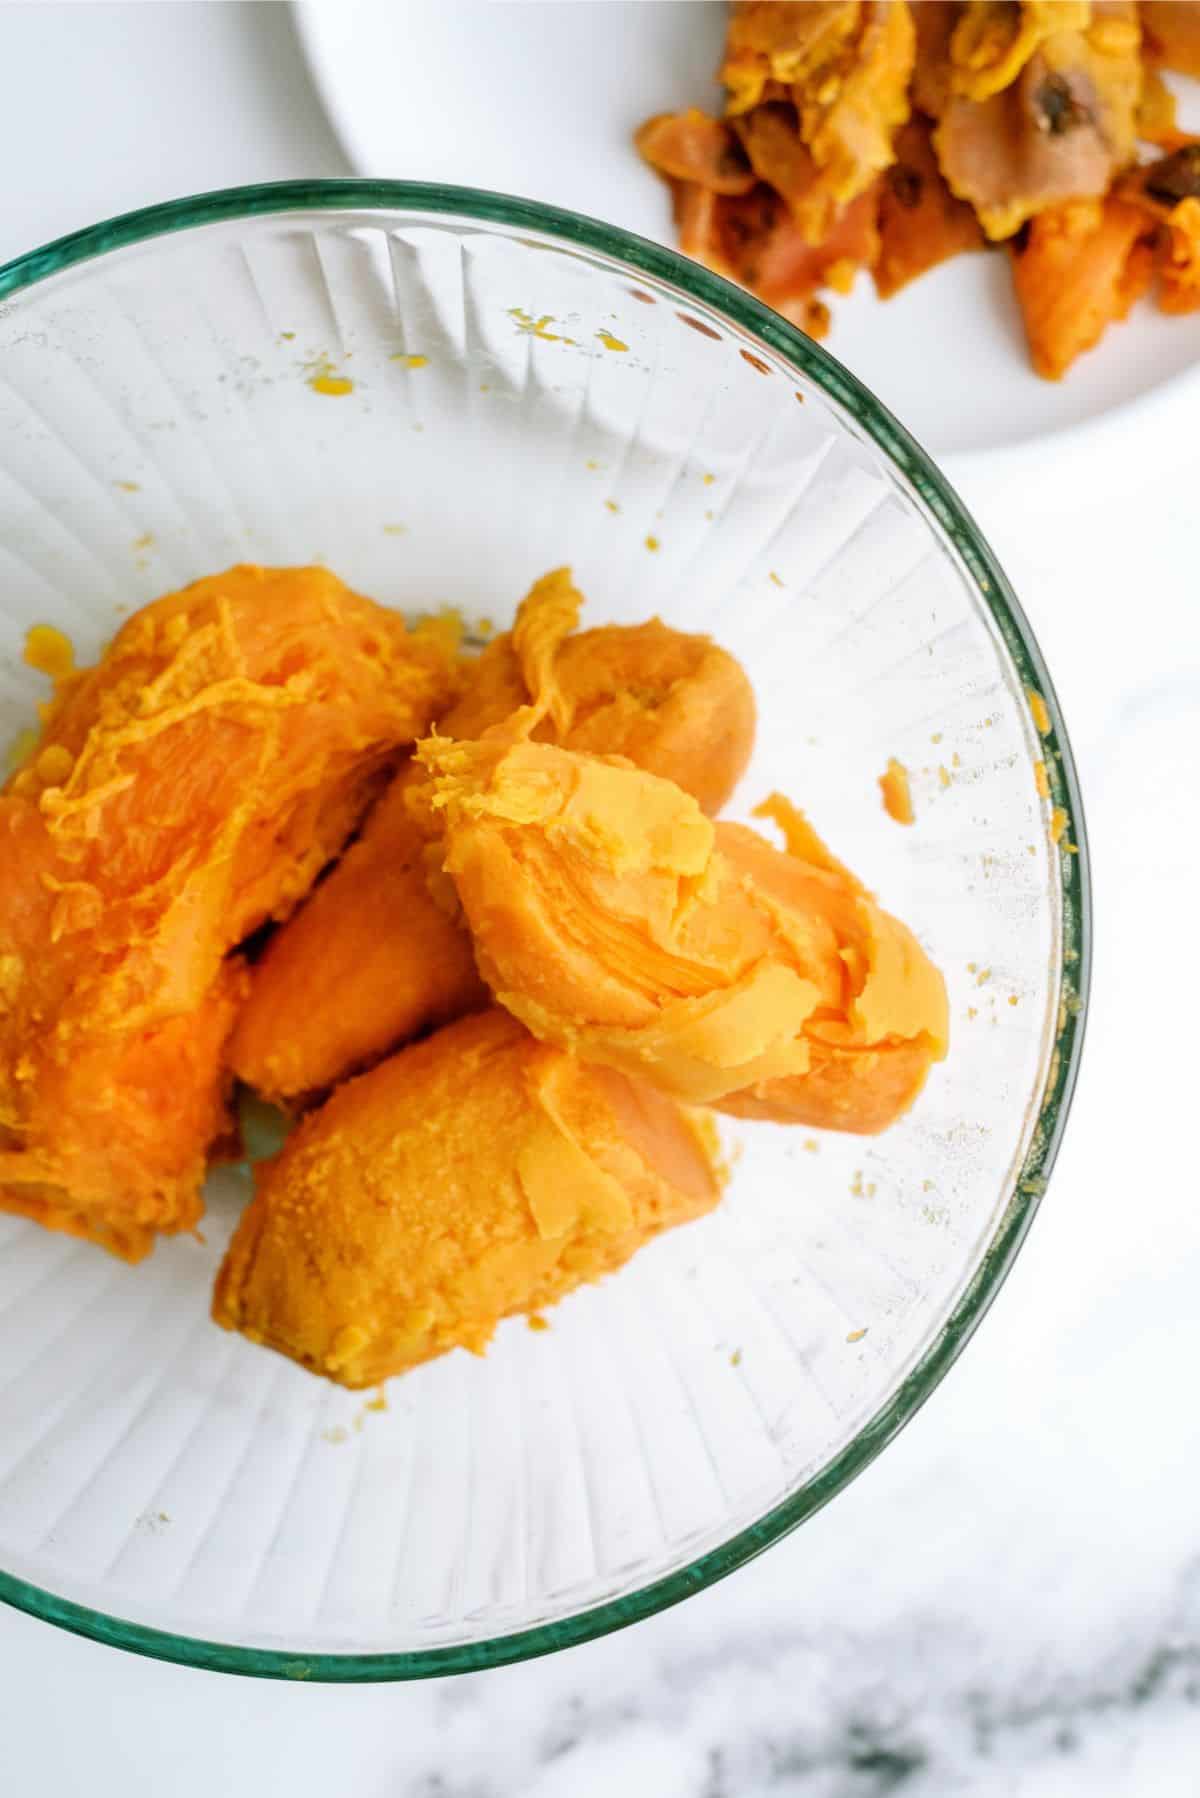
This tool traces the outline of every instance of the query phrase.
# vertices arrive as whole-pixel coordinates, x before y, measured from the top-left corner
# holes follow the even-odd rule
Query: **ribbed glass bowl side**
[[[796,800],[891,909],[910,920],[948,975],[954,1050],[909,1121],[874,1142],[731,1124],[732,1188],[719,1214],[652,1247],[623,1275],[564,1303],[541,1336],[509,1323],[483,1363],[458,1354],[393,1384],[376,1411],[208,1324],[207,1287],[248,1182],[238,1170],[214,1179],[204,1241],[170,1242],[137,1270],[10,1218],[0,1228],[0,1596],[51,1620],[141,1652],[249,1673],[340,1679],[416,1677],[534,1655],[650,1614],[725,1573],[810,1515],[877,1453],[935,1385],[994,1296],[1036,1206],[1061,1134],[1078,1061],[1089,956],[1086,844],[1068,743],[1033,636],[978,532],[934,466],[835,361],[751,299],[676,256],[598,223],[490,194],[366,182],[291,185],[206,196],[95,228],[0,271],[0,737],[33,721],[36,682],[19,658],[29,623],[59,623],[90,657],[133,605],[234,561],[324,561],[365,592],[411,611],[450,604],[499,628],[536,574],[571,561],[595,621],[646,617],[711,632],[744,660],[760,696],[760,739],[734,814],[778,789]],[[883,816],[875,779],[891,755],[910,767],[919,821],[906,831]],[[1028,693],[1044,699],[1051,729],[1038,733]]]

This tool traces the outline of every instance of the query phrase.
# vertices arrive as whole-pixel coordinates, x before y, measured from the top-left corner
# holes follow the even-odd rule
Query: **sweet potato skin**
[[[954,197],[940,171],[932,146],[930,122],[916,115],[899,132],[896,139],[896,161],[881,180],[878,222],[880,244],[873,271],[876,290],[882,299],[890,298],[919,275],[960,253],[981,249],[986,241],[972,207]]]
[[[0,796],[0,1204],[93,1239],[132,1259],[148,1251],[155,1232],[189,1227],[197,1219],[206,1148],[224,1124],[224,1041],[245,987],[244,970],[223,960],[248,933],[293,909],[377,792],[401,745],[427,726],[452,678],[445,652],[410,638],[400,618],[351,593],[325,571],[242,567],[161,599],[130,618],[96,667],[62,678],[37,747]]]
[[[1142,88],[1139,29],[1133,0],[1096,0],[1096,21],[1089,26],[1082,16],[1067,29],[1058,29],[1068,13],[1059,0],[1047,0],[1047,4],[1020,8],[1021,29],[1011,57],[1001,57],[995,68],[972,72],[959,61],[953,70],[951,95],[941,111],[934,138],[939,163],[952,192],[974,206],[987,236],[997,241],[1012,236],[1025,222],[1050,208],[1084,198],[1101,198],[1135,152],[1137,110]],[[952,50],[971,19],[966,17],[955,30]]]

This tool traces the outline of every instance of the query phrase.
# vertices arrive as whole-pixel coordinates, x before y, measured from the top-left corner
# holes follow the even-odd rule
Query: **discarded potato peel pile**
[[[848,292],[861,268],[871,269],[880,298],[890,297],[918,275],[962,252],[1005,243],[1035,371],[1055,380],[1154,284],[1160,309],[1173,315],[1200,309],[1200,142],[1175,126],[1175,103],[1158,70],[1200,76],[1200,0],[1016,0],[745,0],[733,5],[719,78],[727,91],[723,118],[694,110],[652,117],[636,133],[639,152],[670,184],[681,249],[751,290],[813,336],[824,336],[830,314],[818,291]]]
[[[946,990],[914,938],[829,854],[800,813],[775,794],[759,809],[782,829],[784,850],[744,825],[713,821],[750,760],[755,699],[739,663],[708,640],[649,623],[577,631],[581,600],[564,569],[535,583],[510,631],[467,660],[442,628],[415,629],[321,570],[239,567],[155,602],[125,623],[96,668],[76,672],[57,632],[31,632],[28,658],[56,681],[39,740],[0,794],[0,1205],[138,1261],[161,1234],[195,1227],[207,1164],[240,1154],[230,1108],[235,1077],[303,1117],[279,1154],[256,1169],[256,1189],[217,1278],[214,1318],[347,1386],[364,1387],[458,1345],[482,1351],[501,1317],[537,1310],[624,1262],[651,1236],[713,1208],[721,1189],[709,1106],[744,1117],[876,1133],[908,1109],[947,1042]]]

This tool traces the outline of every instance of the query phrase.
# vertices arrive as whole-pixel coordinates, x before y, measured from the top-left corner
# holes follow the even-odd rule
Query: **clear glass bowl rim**
[[[877,399],[828,352],[749,294],[690,260],[611,224],[537,202],[472,188],[376,179],[330,179],[245,185],[160,203],[74,232],[0,266],[0,303],[65,270],[108,253],[196,227],[293,211],[338,210],[433,214],[530,233],[610,258],[675,290],[680,298],[751,335],[823,390],[856,419],[953,542],[1017,669],[1023,685],[1043,695],[1050,719],[1045,758],[1053,802],[1066,814],[1063,839],[1078,849],[1061,857],[1061,945],[1078,1003],[1063,1008],[1030,1147],[988,1248],[949,1318],[899,1388],[830,1464],[750,1526],[687,1566],[641,1588],[560,1621],[481,1641],[413,1652],[354,1654],[306,1654],[225,1644],[164,1631],[90,1609],[0,1570],[0,1600],[67,1630],[122,1649],[189,1666],[254,1676],[337,1682],[404,1680],[484,1670],[574,1646],[655,1614],[731,1573],[812,1516],[872,1461],[930,1396],[976,1329],[1007,1276],[1043,1195],[1064,1132],[1082,1051],[1091,961],[1091,882],[1085,823],[1074,760],[1057,698],[1031,627],[987,542],[953,489],[926,453]]]

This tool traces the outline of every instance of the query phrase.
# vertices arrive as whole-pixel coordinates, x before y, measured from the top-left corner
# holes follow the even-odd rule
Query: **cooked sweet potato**
[[[739,194],[750,190],[756,177],[735,131],[726,121],[716,119],[694,107],[679,114],[660,114],[646,121],[635,135],[635,145],[647,162],[668,180],[697,184],[714,193]]]
[[[863,0],[815,0],[803,5],[791,5],[784,0],[741,0],[732,6],[725,49],[718,77],[727,90],[727,113],[731,116],[741,115],[784,90],[830,79],[850,54],[862,28]]]
[[[921,1091],[932,1064],[945,1055],[948,1032],[946,997],[942,979],[904,924],[880,911],[851,874],[832,858],[797,813],[777,799],[766,808],[782,824],[791,849],[783,855],[753,830],[729,824],[717,825],[717,844],[729,864],[753,882],[758,894],[795,918],[825,912],[844,943],[849,993],[857,996],[846,1010],[814,1016],[805,1026],[809,1064],[798,1074],[762,1078],[718,1101],[718,1109],[739,1116],[865,1134],[882,1132],[909,1109]]]
[[[953,80],[951,46],[960,11],[958,0],[918,0],[911,8],[915,31],[915,59],[910,93],[913,105],[932,120],[940,118],[950,96]]]
[[[847,291],[861,267],[873,269],[879,297],[889,298],[922,271],[987,239],[1007,242],[1041,218],[1019,285],[1043,372],[1062,371],[1146,286],[1146,240],[1121,249],[1121,213],[1075,211],[1079,201],[1128,200],[1154,216],[1158,305],[1171,314],[1200,309],[1200,193],[1179,192],[1170,205],[1147,203],[1135,157],[1139,141],[1174,157],[1194,142],[1177,124],[1174,97],[1158,73],[1160,65],[1200,76],[1200,0],[1029,0],[928,0],[890,5],[858,0],[748,0],[732,7],[721,77],[728,92],[724,122],[694,111],[649,122],[638,139],[650,161],[670,182],[680,246],[707,266],[744,286],[812,336],[824,336],[831,319],[820,290]],[[1072,263],[1072,280],[1086,282],[1083,311],[1073,325],[1039,279],[1053,262]]]
[[[878,248],[875,192],[864,194],[847,206],[825,240],[814,246],[796,223],[784,201],[763,183],[743,198],[715,198],[712,213],[713,236],[705,260],[717,270],[737,280],[802,328],[808,328],[808,303],[822,286],[848,292],[859,269],[873,265]]]
[[[775,151],[756,145],[757,127],[744,125],[747,114],[781,96],[790,102],[797,118],[799,139],[811,158],[815,178],[793,210],[809,242],[822,242],[843,206],[868,190],[892,158],[893,131],[908,117],[907,89],[915,54],[915,32],[907,0],[867,0],[852,6],[837,0],[817,0],[802,6],[760,0],[733,8],[724,60],[718,76],[728,89],[727,113],[739,121],[748,153],[760,176],[775,183],[774,167],[787,144],[777,131]],[[791,193],[791,177],[780,190]]]
[[[1153,66],[1144,66],[1142,88],[1137,111],[1136,132],[1141,141],[1156,145],[1165,150],[1174,150],[1184,138],[1178,127],[1176,97]]]
[[[1046,39],[1061,32],[1083,32],[1091,24],[1091,0],[965,0],[953,27],[949,48],[954,91],[970,100],[985,101],[1013,84]]]
[[[1148,52],[1165,67],[1200,79],[1200,0],[1142,0],[1139,9]]]
[[[1160,262],[1159,307],[1165,312],[1178,315],[1190,313],[1200,309],[1200,198],[1185,198],[1170,210],[1166,243]]]
[[[1200,309],[1200,140],[1180,135],[1180,141],[1168,155],[1129,173],[1116,190],[1119,199],[1137,208],[1156,231],[1155,244],[1159,308],[1176,316]]]
[[[711,815],[727,802],[745,769],[753,747],[756,717],[753,691],[738,661],[705,636],[683,633],[655,619],[636,626],[606,626],[567,637],[554,656],[553,679],[563,699],[564,717],[557,727],[551,717],[534,728],[533,738],[595,753],[625,756],[639,767],[677,783]],[[473,692],[468,694],[447,720],[448,735],[468,736],[466,725],[475,720]]]
[[[1104,200],[1082,200],[1047,209],[1031,222],[1026,238],[1012,251],[1014,283],[1035,370],[1046,379],[1059,380],[1078,356],[1098,342],[1110,323],[1124,319],[1137,298],[1147,290],[1154,273],[1154,229],[1141,209],[1115,196]]]
[[[991,92],[990,79],[970,92],[988,92],[981,99],[956,91],[944,108],[933,139],[939,163],[953,194],[973,205],[989,238],[1010,238],[1027,219],[1060,202],[1104,195],[1114,177],[1131,161],[1135,147],[1137,109],[1141,91],[1140,39],[1133,0],[1097,0],[1087,29],[1053,30],[1037,36],[1037,44],[1010,84]]]
[[[486,994],[476,975],[470,942],[438,888],[439,856],[432,856],[412,775],[405,771],[370,817],[362,837],[292,921],[276,934],[257,967],[230,1046],[230,1064],[242,1079],[276,1101],[299,1099],[378,1059],[408,1039],[481,1005]],[[446,735],[474,737],[517,717],[535,736],[598,752],[618,754],[684,785],[710,811],[727,799],[751,752],[755,722],[753,693],[739,663],[706,638],[679,633],[658,621],[569,635],[581,602],[564,569],[538,583],[522,606],[517,625],[485,649],[467,690],[438,726]],[[536,719],[523,708],[541,705]]]
[[[881,298],[889,298],[914,278],[960,253],[982,248],[986,240],[972,208],[951,193],[934,156],[929,122],[917,114],[897,134],[896,145],[897,160],[881,179],[878,220],[879,249],[874,266],[874,282]]]
[[[278,1158],[258,1169],[256,1196],[239,1225],[215,1285],[213,1318],[347,1387],[367,1387],[457,1346],[482,1353],[502,1317],[544,1309],[576,1287],[620,1266],[650,1237],[710,1210],[720,1187],[705,1135],[689,1114],[651,1089],[535,1042],[514,1020],[494,1010],[449,1027],[344,1086],[288,1140]]]
[[[742,827],[713,825],[679,787],[621,763],[540,744],[453,743],[433,738],[417,754],[435,775],[435,803],[446,816],[447,863],[475,941],[478,967],[497,999],[540,1038],[649,1081],[681,1099],[710,1104],[743,1092],[769,1106],[778,1080],[787,1079],[777,1115],[786,1120],[805,1115],[797,1089],[809,1071],[862,1049],[876,1062],[883,1050],[923,1040],[924,1065],[945,1052],[946,1004],[942,980],[911,938],[797,823],[793,845],[811,842],[807,858],[782,854]],[[835,1127],[879,1129],[888,1119],[874,1089],[860,1119],[851,1101],[838,1102]]]
[[[915,59],[915,33],[907,0],[865,0],[861,32],[846,63],[837,70],[834,82],[809,79],[803,90],[794,89],[803,137],[810,147],[833,206],[828,223],[832,224],[837,209],[870,190],[878,174],[894,161],[894,131],[909,118],[908,86]]]
[[[245,974],[222,959],[250,932],[291,910],[355,826],[403,745],[426,728],[451,688],[449,660],[436,644],[407,634],[401,618],[353,594],[323,569],[272,571],[243,566],[157,601],[127,621],[96,668],[64,677],[33,754],[0,798],[0,1206],[92,1239],[133,1260],[150,1249],[154,1232],[190,1227],[198,1218],[205,1151],[223,1126],[224,1088],[221,1053]]]
[[[720,198],[711,189],[689,182],[669,181],[673,214],[680,251],[718,272],[732,278],[732,273],[715,259],[716,209]]]
[[[289,922],[276,932],[250,975],[249,999],[241,1008],[228,1048],[228,1063],[240,1078],[274,1101],[289,1102],[330,1086],[350,1072],[370,1064],[400,1042],[484,1006],[488,997],[476,971],[470,940],[458,921],[441,910],[430,894],[427,839],[407,805],[413,777],[408,772],[397,778],[371,815],[367,829]]]
[[[837,208],[821,185],[821,174],[812,151],[801,136],[798,111],[791,102],[777,101],[762,103],[733,122],[754,176],[783,201],[789,215],[805,244],[819,244],[828,233]],[[737,191],[742,194],[751,192],[752,184]]]

